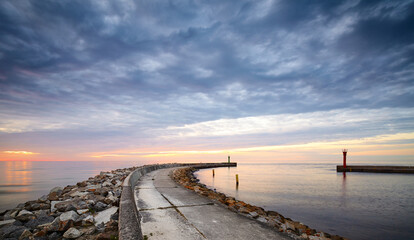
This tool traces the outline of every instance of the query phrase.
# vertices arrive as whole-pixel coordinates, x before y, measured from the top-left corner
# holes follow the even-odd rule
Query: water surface
[[[412,225],[414,221],[414,175],[404,174],[358,173],[349,173],[345,175],[336,172],[336,166],[331,164],[293,164],[289,163],[269,164],[247,164],[239,163],[237,168],[215,168],[215,177],[213,178],[211,169],[202,170],[196,173],[201,182],[226,194],[254,205],[260,206],[268,210],[274,210],[285,216],[301,222],[313,228],[353,239],[414,239],[414,229]],[[237,189],[235,182],[235,174],[239,174],[240,183]]]
[[[34,200],[49,192],[51,188],[58,186],[63,187],[75,184],[80,181],[85,180],[98,174],[102,171],[106,171],[135,166],[143,165],[143,162],[131,161],[112,161],[100,162],[96,161],[80,162],[34,161],[36,162],[24,161],[4,161],[0,163],[0,211],[12,208],[19,204],[30,200]]]

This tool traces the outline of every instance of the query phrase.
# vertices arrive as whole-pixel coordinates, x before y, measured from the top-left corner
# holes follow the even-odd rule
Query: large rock
[[[106,182],[102,183],[102,187],[111,187],[114,185],[110,182],[108,181],[104,181]]]
[[[41,216],[41,217],[34,219],[29,220],[25,225],[27,228],[34,229],[39,225],[44,225],[42,224],[50,223],[54,221],[54,218],[51,216]]]
[[[19,238],[19,240],[24,240],[29,239],[34,235],[27,229],[25,229],[22,233]]]
[[[62,187],[55,187],[51,189],[50,192],[50,193],[54,193],[55,192],[59,194],[62,193],[63,189]]]
[[[60,202],[56,204],[55,205],[55,209],[56,207],[57,211],[61,212],[65,212],[73,210],[76,210],[75,204],[72,201],[68,200],[70,201],[66,201]]]
[[[43,228],[48,232],[55,232],[59,230],[60,221],[60,217],[58,217],[54,219],[53,222],[49,223],[47,223],[37,226],[42,229]]]
[[[91,193],[86,192],[76,191],[69,194],[71,195],[69,196],[74,197],[83,197]]]
[[[48,209],[50,208],[50,204],[46,203],[44,203],[36,201],[29,201],[25,203],[25,209],[30,211],[34,211],[44,209]]]
[[[52,201],[56,201],[59,200],[60,195],[62,194],[63,188],[59,187],[54,187],[56,188],[53,188],[50,192],[48,196],[48,200]]]
[[[119,207],[112,207],[110,208],[105,210],[98,213],[95,217],[95,226],[96,226],[101,223],[105,223],[104,224],[110,221],[112,215],[117,212],[118,208]]]
[[[9,220],[0,221],[0,228],[4,226],[5,225],[11,224],[15,222],[17,220],[13,219],[9,219]]]
[[[73,227],[69,229],[63,234],[63,236],[64,238],[73,239],[80,237],[83,233],[77,229]]]
[[[31,219],[35,218],[34,214],[31,212],[24,209],[19,212],[19,213],[16,217],[17,220],[25,222],[30,220]]]
[[[0,229],[0,236],[5,239],[9,238],[13,238],[18,239],[21,235],[21,234],[27,229],[23,226],[7,225]]]
[[[108,205],[104,203],[100,202],[99,202],[94,205],[96,206],[94,206],[97,211],[101,211],[107,208]]]
[[[53,212],[57,211],[56,207],[54,206],[57,204],[63,202],[61,201],[51,201],[51,206],[50,211]]]
[[[65,212],[60,215],[60,221],[65,221],[69,220],[76,221],[79,216],[75,211],[68,211],[70,212]]]
[[[48,240],[58,240],[62,239],[62,234],[58,232],[54,232],[48,235]]]

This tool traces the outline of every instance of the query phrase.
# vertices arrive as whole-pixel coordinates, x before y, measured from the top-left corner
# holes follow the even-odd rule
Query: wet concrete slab
[[[151,239],[291,239],[286,236],[281,234],[275,230],[256,221],[233,212],[205,197],[201,196],[190,190],[184,188],[173,181],[169,176],[172,169],[161,169],[147,174],[140,179],[134,192],[137,205],[141,218],[141,227],[143,235],[147,235]]]

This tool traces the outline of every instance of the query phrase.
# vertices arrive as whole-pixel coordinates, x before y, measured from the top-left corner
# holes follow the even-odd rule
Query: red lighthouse
[[[344,149],[342,150],[343,154],[343,168],[346,169],[346,157],[348,149]]]

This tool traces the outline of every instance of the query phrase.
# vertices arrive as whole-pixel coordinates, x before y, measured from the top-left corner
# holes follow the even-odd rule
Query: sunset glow
[[[27,151],[4,151],[4,153],[11,154],[19,154],[28,155],[39,154],[37,153]]]
[[[228,154],[236,161],[260,161],[341,162],[341,148],[348,148],[350,161],[414,164],[414,85],[413,30],[414,2],[410,1],[255,1],[181,2],[175,5],[167,1],[151,2],[128,0],[118,2],[104,1],[6,1],[0,2],[0,57],[0,161],[130,161],[139,160],[147,162],[226,161]]]

